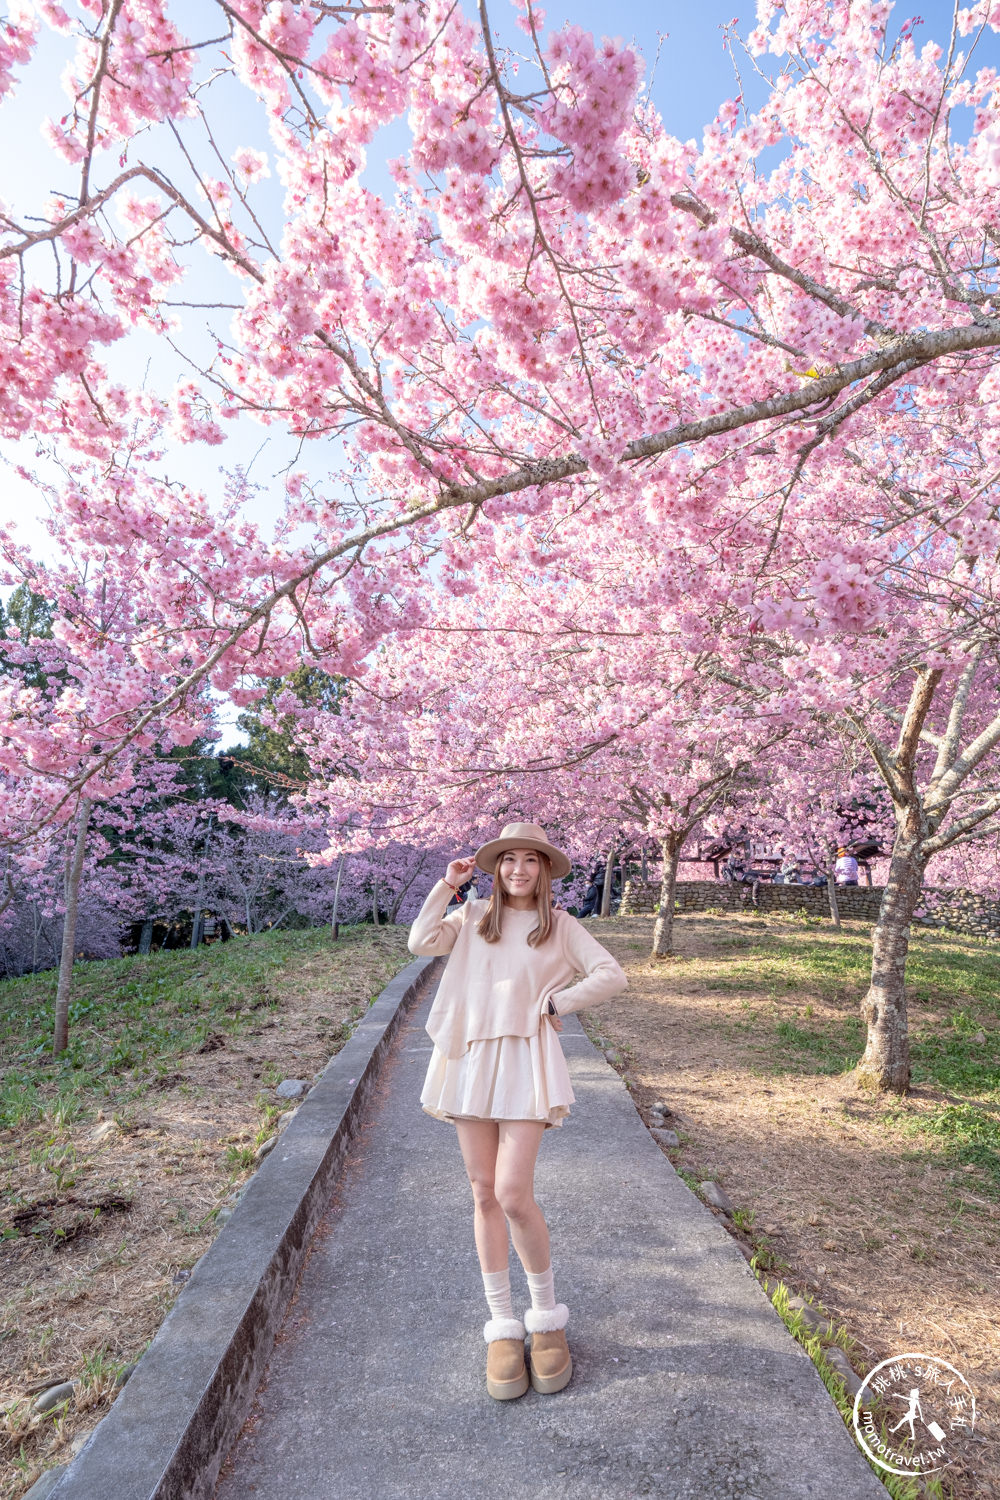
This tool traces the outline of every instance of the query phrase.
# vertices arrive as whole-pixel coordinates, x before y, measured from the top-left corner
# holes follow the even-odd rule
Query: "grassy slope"
[[[77,966],[68,1056],[54,1063],[49,1053],[55,974],[0,985],[0,1143],[6,1174],[8,1250],[21,1256],[12,1280],[0,1287],[0,1355],[11,1467],[0,1494],[19,1495],[45,1459],[66,1459],[66,1443],[104,1414],[118,1369],[141,1350],[179,1290],[175,1281],[209,1244],[226,1194],[250,1172],[255,1146],[275,1129],[274,1083],[287,1074],[309,1077],[343,1041],[369,1001],[407,959],[404,930],[376,933],[358,928],[336,949],[325,932],[276,934],[201,950]],[[706,1037],[706,1055],[724,1038],[748,1080],[801,1086],[835,1080],[859,1057],[864,1040],[856,1008],[867,981],[869,933],[852,923],[839,938],[820,920],[681,919],[678,932],[704,936],[683,959],[645,970],[651,926],[639,918],[590,926],[635,972],[633,997],[650,984],[662,999],[643,1023],[646,1036],[662,1036],[678,1017]],[[917,1100],[870,1100],[871,1125],[907,1142],[907,1154],[973,1172],[963,1181],[994,1201],[1000,1189],[1000,951],[975,940],[918,933],[907,972]],[[62,1245],[49,1234],[12,1231],[9,1215],[32,1199],[89,1197],[111,1189],[131,1198],[131,1210]],[[44,1419],[28,1418],[23,1392],[32,1380],[56,1373],[84,1379],[75,1409]],[[641,1072],[641,1040],[611,1006],[593,1016]],[[92,1145],[93,1121],[116,1121],[110,1143]],[[719,1156],[710,1121],[690,1119],[689,1132],[709,1131],[707,1149]],[[806,1240],[778,1240],[793,1261],[810,1250]],[[675,1094],[682,1073],[648,1091]],[[108,1273],[114,1275],[114,1298],[101,1292]],[[109,1315],[92,1314],[103,1298]]]
[[[284,1076],[311,1078],[343,1044],[371,1001],[409,960],[405,929],[345,929],[336,945],[327,930],[267,934],[198,950],[81,964],[74,971],[69,1051],[57,1060],[50,1055],[56,976],[53,972],[0,984],[0,1159],[3,1165],[3,1208],[0,1220],[0,1398],[5,1430],[0,1436],[0,1497],[19,1496],[48,1460],[66,1461],[68,1443],[94,1425],[112,1400],[116,1375],[140,1354],[218,1228],[219,1211],[255,1167],[255,1151],[275,1131],[282,1108],[272,1089]],[[56,1378],[81,1380],[74,1402],[47,1416],[31,1415],[30,1387]]]
[[[958,1162],[982,1168],[993,1191],[1000,1192],[1000,954],[994,945],[968,938],[916,931],[907,966],[907,993],[914,1085],[949,1096],[915,1122],[919,1131],[940,1137]],[[746,957],[724,965],[725,973],[704,974],[715,990],[765,989],[773,1007],[781,995],[807,992],[855,1007],[868,984],[871,948],[867,931],[861,928],[821,937],[783,923],[780,931],[760,932]],[[796,1017],[768,1015],[768,1007],[749,1004],[741,1024],[767,1037],[763,1047],[771,1071],[813,1071],[819,1074],[840,1073],[853,1067],[864,1048],[864,1031],[859,1015],[850,1012],[834,1023],[817,1021],[807,1001]],[[887,1101],[887,1115],[896,1115],[891,1102]]]

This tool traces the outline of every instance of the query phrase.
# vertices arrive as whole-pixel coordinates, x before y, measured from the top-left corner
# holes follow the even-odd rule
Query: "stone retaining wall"
[[[914,918],[915,924],[980,937],[1000,939],[1000,902],[967,890],[948,892],[925,887],[923,903]],[[753,908],[752,887],[709,881],[677,881],[675,910],[682,912],[720,908],[727,912]],[[759,884],[757,908],[762,911],[805,909],[809,915],[829,916],[828,894],[825,887]],[[849,920],[876,921],[884,887],[838,887],[838,902],[842,917]],[[659,902],[659,884],[627,880],[621,904],[621,915],[653,915]]]
[[[679,911],[703,911],[711,907],[736,912],[753,906],[752,886],[706,881],[677,881],[675,910]],[[761,884],[758,888],[758,909],[791,911],[805,909],[809,915],[829,916],[828,894],[825,887]],[[841,914],[845,919],[873,921],[877,918],[883,891],[883,887],[838,887],[838,902]],[[621,906],[621,915],[653,915],[659,900],[659,885],[629,880],[625,885]]]
[[[953,931],[976,937],[1000,938],[1000,902],[964,889],[948,892],[925,887],[922,905],[914,919],[919,925]]]

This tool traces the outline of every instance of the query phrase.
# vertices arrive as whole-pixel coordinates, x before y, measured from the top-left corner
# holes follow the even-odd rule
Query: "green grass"
[[[834,1074],[844,1072],[854,1066],[863,1050],[863,1030],[859,1017],[847,1017],[832,1027],[824,1029],[802,1027],[791,1021],[779,1020],[774,1029],[774,1036],[784,1044],[784,1057],[819,1074]]]
[[[916,1117],[887,1102],[885,1120],[926,1141],[925,1154],[943,1155],[953,1166],[976,1168],[978,1186],[991,1197],[1000,1196],[1000,954],[995,946],[955,936],[917,931],[912,939],[907,966],[907,994],[913,1085],[949,1095],[949,1102]],[[761,1072],[827,1075],[850,1072],[862,1054],[866,1035],[858,1009],[870,978],[870,931],[856,926],[836,938],[785,928],[722,937],[718,957],[696,961],[698,986],[745,996],[736,1013],[720,1023],[731,1035],[738,1034],[761,1060]],[[839,1014],[817,1018],[813,999]]]
[[[803,985],[825,998],[834,998],[848,985],[860,995],[867,986],[871,959],[870,937],[867,931],[853,931],[837,939],[814,937],[812,932],[777,933],[772,930],[752,937],[742,959],[727,963],[727,977],[756,988],[766,985],[781,990]],[[973,941],[916,932],[911,943],[907,966],[907,990],[913,1002],[918,1005],[948,997],[981,1008],[1000,1019],[1000,952],[995,946],[979,945]]]
[[[854,1351],[854,1341],[845,1327],[830,1319],[818,1333],[813,1332],[799,1310],[790,1308],[788,1288],[783,1281],[761,1278],[764,1289],[789,1331],[808,1353],[836,1406],[845,1425],[854,1440],[853,1417],[853,1402],[848,1394],[842,1374],[825,1358],[826,1347],[837,1346],[850,1359]],[[931,1475],[914,1478],[892,1474],[875,1464],[862,1447],[862,1453],[872,1471],[883,1483],[891,1500],[944,1500],[945,1490],[940,1476]],[[877,1424],[884,1437],[888,1425],[898,1413],[882,1410],[876,1401],[867,1408],[875,1411]],[[860,1360],[851,1360],[852,1364],[864,1363]]]
[[[176,1059],[199,1048],[212,1034],[235,1035],[280,1008],[282,988],[294,986],[297,966],[329,950],[332,964],[351,950],[386,941],[369,926],[344,929],[335,948],[327,929],[270,933],[191,951],[172,951],[75,965],[69,1014],[69,1047],[58,1059],[52,1056],[56,971],[0,983],[0,1129],[29,1126],[44,1119],[61,1127],[114,1099],[116,1109],[140,1098],[176,1072]]]
[[[838,939],[771,931],[751,937],[737,957],[719,957],[720,972],[710,977],[711,988],[737,993],[766,994],[766,1002],[745,1002],[743,1015],[728,1023],[731,1027],[757,1033],[775,1068],[830,1073],[852,1068],[863,1050],[864,1032],[857,1009],[869,981],[871,950],[868,932],[851,932]],[[911,945],[907,968],[907,992],[914,1084],[927,1083],[946,1092],[1000,1100],[1000,951],[969,940],[917,933]],[[811,1003],[799,1010],[801,1000],[813,996],[846,1012],[835,1022],[802,1024],[813,1016]],[[724,946],[737,947],[741,939],[729,939]],[[788,1016],[789,1001],[796,1013]],[[982,1031],[986,1042],[975,1040]]]
[[[889,1107],[885,1119],[910,1134],[930,1137],[938,1143],[947,1161],[957,1167],[974,1168],[980,1176],[977,1184],[992,1197],[1000,1196],[1000,1112],[972,1102],[944,1105],[918,1118],[910,1117],[903,1111]]]

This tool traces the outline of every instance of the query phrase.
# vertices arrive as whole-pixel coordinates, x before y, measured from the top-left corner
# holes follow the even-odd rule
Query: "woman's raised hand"
[[[445,878],[446,882],[458,888],[471,878],[475,869],[475,856],[470,856],[465,858],[457,859],[450,862],[447,868]]]

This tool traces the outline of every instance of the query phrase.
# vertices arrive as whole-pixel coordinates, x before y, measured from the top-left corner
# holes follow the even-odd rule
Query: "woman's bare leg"
[[[456,1126],[460,1148],[473,1193],[475,1206],[474,1221],[475,1241],[482,1271],[487,1274],[502,1271],[508,1267],[509,1249],[507,1223],[495,1193],[495,1178],[501,1125],[492,1121],[456,1120]]]
[[[549,1270],[551,1259],[549,1235],[545,1219],[534,1197],[534,1172],[537,1155],[545,1126],[540,1121],[499,1121],[499,1140],[495,1163],[494,1190],[496,1199],[509,1224],[514,1246],[526,1272],[541,1273]]]

